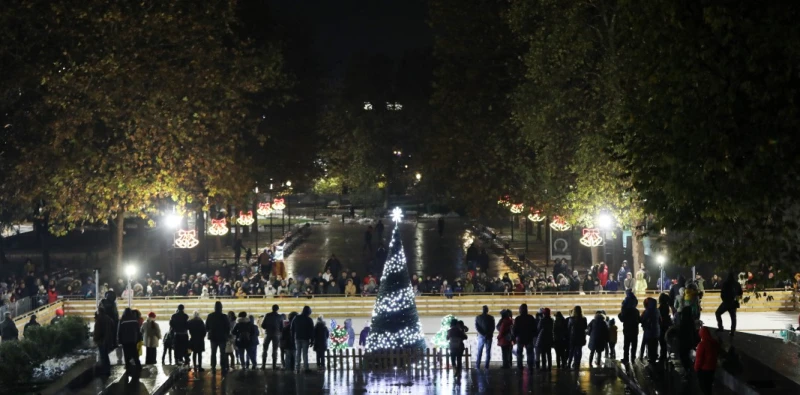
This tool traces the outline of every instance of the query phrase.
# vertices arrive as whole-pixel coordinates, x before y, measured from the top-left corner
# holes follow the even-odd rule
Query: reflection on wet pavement
[[[317,372],[297,374],[279,371],[243,370],[233,371],[223,380],[220,373],[213,374],[206,372],[197,377],[191,372],[189,377],[178,381],[169,394],[247,394],[260,393],[289,394],[352,394],[356,393],[399,394],[493,394],[511,395],[527,393],[542,394],[623,394],[626,388],[616,377],[613,368],[596,368],[577,371],[554,371],[547,373],[536,372],[497,369],[481,370],[464,370],[459,380],[452,371],[380,372],[340,371],[321,373]]]

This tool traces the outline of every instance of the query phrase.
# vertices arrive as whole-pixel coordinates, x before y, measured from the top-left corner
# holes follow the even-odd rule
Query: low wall
[[[168,317],[175,312],[178,304],[184,304],[187,313],[197,310],[204,316],[213,310],[214,301],[221,300],[225,311],[245,311],[257,314],[263,314],[269,311],[273,304],[278,304],[284,313],[295,311],[300,312],[305,305],[311,306],[315,314],[322,314],[328,316],[371,317],[376,297],[343,297],[327,296],[308,298],[264,297],[208,299],[175,297],[145,298],[134,299],[132,306],[145,314],[152,311],[159,317]],[[576,305],[580,305],[585,312],[604,310],[609,314],[618,314],[623,297],[623,293],[593,293],[589,294],[569,293],[551,293],[532,295],[473,294],[459,296],[449,299],[439,296],[422,296],[416,298],[418,314],[422,316],[443,316],[448,314],[463,315],[475,315],[486,304],[495,315],[502,309],[516,309],[521,303],[527,303],[532,310],[541,307],[549,307],[553,312],[560,311],[565,314]],[[753,298],[747,303],[742,303],[741,312],[793,311],[795,307],[793,291],[770,291],[773,301],[767,301],[767,297]],[[65,314],[92,318],[95,310],[95,300],[68,300],[65,301]],[[702,301],[705,310],[715,309],[721,302],[718,292],[706,292]],[[127,307],[127,300],[117,300],[120,311]],[[657,292],[646,295],[639,295],[640,307],[645,296],[658,297]]]

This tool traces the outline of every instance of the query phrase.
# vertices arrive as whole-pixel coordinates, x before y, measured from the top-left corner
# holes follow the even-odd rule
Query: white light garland
[[[539,210],[535,210],[528,214],[528,219],[533,222],[540,222],[545,220],[545,216],[541,215],[541,213]]]
[[[398,223],[402,221],[403,216],[402,211],[399,207],[395,207],[392,211],[391,216],[392,221],[396,223]]]
[[[254,220],[252,212],[252,210],[250,210],[246,212],[240,211],[239,216],[236,222],[240,225],[247,226],[253,224],[255,220]]]
[[[211,225],[209,228],[208,233],[214,236],[221,236],[227,234],[229,230],[226,224],[226,219],[223,218],[218,220],[214,219],[211,220]]]
[[[199,244],[199,240],[197,239],[195,230],[177,230],[174,242],[175,247],[178,248],[187,249],[195,247]]]
[[[579,241],[583,245],[589,247],[595,247],[599,246],[603,243],[603,239],[600,235],[598,229],[592,228],[586,228],[582,230],[582,236]]]
[[[403,289],[379,296],[376,301],[372,316],[375,316],[381,313],[388,313],[395,312],[415,306],[414,299],[415,296],[412,288],[410,286]]]
[[[283,198],[275,198],[273,201],[272,208],[277,211],[279,211],[285,209],[285,202]]]
[[[558,216],[554,216],[553,219],[554,220],[550,223],[550,227],[554,230],[559,231],[567,231],[571,229],[571,225],[562,218],[563,217]]]
[[[271,214],[273,210],[271,206],[271,203],[267,202],[265,203],[259,203],[257,211],[258,214],[262,216],[267,216]]]
[[[522,213],[524,208],[524,204],[523,203],[520,203],[516,204],[512,204],[510,207],[510,212],[514,214],[518,214]]]

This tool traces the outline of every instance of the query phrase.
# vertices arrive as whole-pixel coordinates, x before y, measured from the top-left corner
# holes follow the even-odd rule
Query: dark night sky
[[[290,29],[305,29],[313,52],[313,56],[324,70],[333,73],[339,73],[352,55],[359,52],[378,54],[385,54],[393,58],[400,58],[406,50],[430,47],[432,43],[431,31],[426,22],[427,14],[427,1],[421,0],[269,0],[273,19]]]

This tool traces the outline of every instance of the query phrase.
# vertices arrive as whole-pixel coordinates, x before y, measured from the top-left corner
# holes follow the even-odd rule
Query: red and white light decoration
[[[254,221],[253,215],[251,210],[246,212],[240,211],[239,216],[236,222],[240,225],[247,226],[253,224],[255,220]]]
[[[532,222],[540,222],[544,221],[546,217],[542,215],[540,210],[535,210],[531,209],[531,213],[528,214],[528,219]]]
[[[509,194],[504,196],[500,197],[497,203],[499,204],[497,205],[502,205],[507,207],[511,205],[510,198]]]
[[[524,204],[522,203],[519,203],[515,204],[511,204],[510,207],[510,212],[513,214],[519,214],[523,212],[524,208]]]
[[[560,216],[555,216],[554,215],[553,220],[550,224],[550,226],[553,230],[557,231],[561,231],[561,232],[570,230],[571,229],[571,225]]]
[[[267,216],[271,214],[273,210],[271,203],[267,202],[263,203],[259,203],[257,211],[258,214],[263,216]]]
[[[586,228],[582,230],[582,236],[579,241],[583,245],[589,247],[596,247],[602,245],[603,239],[601,235],[599,230],[595,228]]]
[[[275,198],[273,201],[272,208],[275,210],[284,210],[286,206],[283,198]]]
[[[208,233],[214,236],[221,236],[227,234],[229,230],[227,226],[227,222],[225,218],[220,219],[211,219],[211,225],[209,228]]]
[[[181,230],[176,231],[174,245],[176,248],[187,249],[196,247],[199,243],[196,232],[195,230]]]

